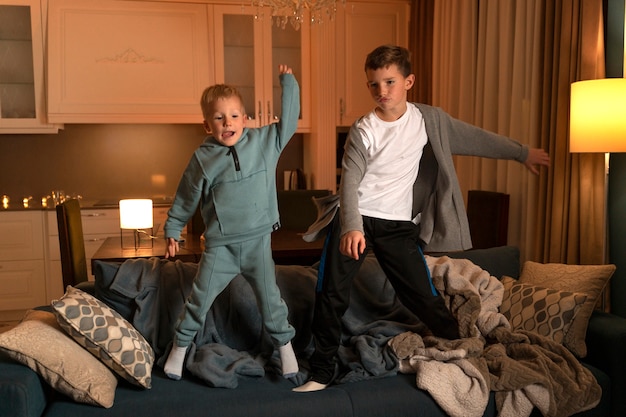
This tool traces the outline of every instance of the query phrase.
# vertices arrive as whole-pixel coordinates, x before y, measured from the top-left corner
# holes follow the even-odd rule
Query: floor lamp
[[[608,249],[609,238],[608,233],[609,228],[608,219],[608,189],[609,159],[610,153],[617,153],[626,152],[626,78],[610,78],[575,82],[571,86],[570,123],[570,153],[605,153],[604,201],[605,221],[603,233],[605,245],[603,259],[605,264],[609,262]],[[605,294],[605,304],[608,304],[608,294]]]

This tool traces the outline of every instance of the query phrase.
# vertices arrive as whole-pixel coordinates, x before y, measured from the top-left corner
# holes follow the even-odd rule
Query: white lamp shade
[[[571,85],[570,122],[570,152],[600,152],[605,153],[626,152],[626,78],[609,78],[576,82]]]
[[[120,217],[120,229],[144,229],[153,227],[153,204],[151,199],[125,199],[119,201]]]

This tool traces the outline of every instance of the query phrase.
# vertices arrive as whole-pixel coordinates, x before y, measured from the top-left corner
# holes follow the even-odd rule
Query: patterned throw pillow
[[[519,282],[532,285],[538,285],[557,290],[582,293],[588,296],[574,320],[573,324],[563,340],[563,345],[579,358],[584,358],[587,353],[585,338],[589,320],[600,295],[614,273],[616,266],[611,264],[605,265],[571,265],[552,263],[543,264],[530,261],[526,261],[521,271]]]
[[[103,364],[91,355],[60,328],[54,314],[44,311],[30,310],[16,327],[0,334],[0,351],[4,351],[9,357],[27,366],[41,376],[51,387],[78,402],[109,408],[113,406],[116,386],[118,382],[116,376]]]
[[[51,302],[60,326],[80,344],[120,376],[132,383],[147,388],[151,388],[151,375],[154,358],[154,353],[150,345],[135,328],[115,311],[96,298],[74,287],[68,286],[65,294],[61,299]]]
[[[558,343],[562,343],[575,318],[576,314],[587,299],[586,294],[560,291],[532,285],[520,283],[515,279],[504,276],[501,281],[504,287],[504,293],[500,311],[509,321],[514,330],[527,330],[548,337]]]

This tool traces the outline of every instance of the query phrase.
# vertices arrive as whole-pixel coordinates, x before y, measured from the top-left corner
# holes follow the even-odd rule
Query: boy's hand
[[[174,258],[179,251],[179,242],[172,238],[168,238],[166,244],[166,248],[165,257],[166,259],[170,257]]]
[[[287,65],[281,64],[279,66],[279,73],[282,74],[289,73],[287,74],[292,74],[292,68],[288,67]]]
[[[549,154],[540,148],[530,148],[527,159],[523,163],[531,172],[535,174],[539,174],[538,165],[542,165],[548,167],[550,164],[550,159]]]
[[[358,260],[360,255],[364,252],[366,244],[364,234],[357,230],[348,232],[341,237],[340,244],[340,252],[344,255],[352,258]]]

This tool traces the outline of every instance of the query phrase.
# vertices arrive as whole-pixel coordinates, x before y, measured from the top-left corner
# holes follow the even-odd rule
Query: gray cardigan
[[[528,158],[528,147],[508,138],[485,130],[453,118],[441,109],[424,104],[408,103],[417,106],[423,115],[428,138],[436,163],[427,164],[420,167],[420,173],[414,187],[414,197],[418,195],[426,196],[423,201],[413,198],[414,214],[421,212],[421,227],[420,238],[425,242],[425,251],[436,252],[466,250],[472,247],[468,221],[463,198],[453,162],[452,155],[469,155],[500,159],[508,159],[523,162]],[[342,234],[352,230],[363,231],[362,218],[358,209],[358,186],[367,168],[366,152],[361,139],[357,120],[351,128],[345,148],[340,189],[340,198]],[[428,192],[424,194],[424,187],[429,187]]]

